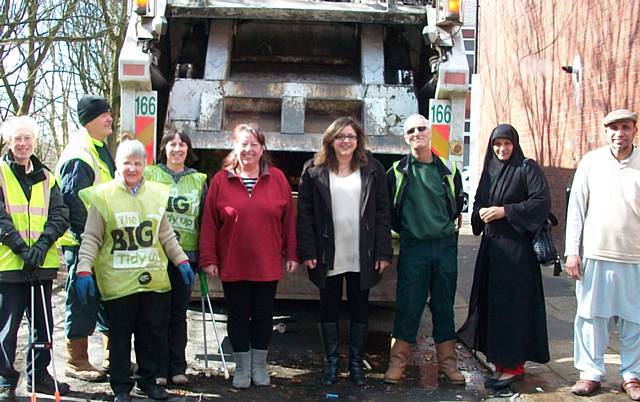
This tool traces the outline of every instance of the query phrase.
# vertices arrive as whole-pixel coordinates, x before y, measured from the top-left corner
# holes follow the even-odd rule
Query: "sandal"
[[[636,378],[626,381],[624,381],[621,385],[622,390],[624,390],[631,400],[640,401],[640,380]]]

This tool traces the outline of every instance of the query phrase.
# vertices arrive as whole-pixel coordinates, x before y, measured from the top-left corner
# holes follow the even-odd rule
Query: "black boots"
[[[326,386],[333,385],[336,381],[339,369],[339,356],[338,352],[339,336],[339,322],[321,322],[319,325],[320,332],[325,354],[325,365],[322,380],[322,384]]]
[[[325,354],[325,364],[322,382],[323,385],[328,386],[333,385],[336,381],[339,371],[339,355],[338,351],[339,339],[339,322],[325,322],[319,324],[320,332]],[[363,365],[363,352],[366,346],[368,328],[367,324],[350,322],[349,363],[349,372],[351,380],[357,385],[361,386],[365,384],[365,375]]]
[[[365,375],[363,367],[363,352],[366,346],[366,342],[368,330],[368,324],[350,322],[349,365],[349,371],[350,377],[354,384],[361,386],[365,384]]]

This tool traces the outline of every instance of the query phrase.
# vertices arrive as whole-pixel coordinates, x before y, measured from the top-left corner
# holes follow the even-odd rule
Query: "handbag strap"
[[[528,189],[526,177],[524,173],[524,169],[526,168],[529,158],[525,157],[522,162],[521,176],[528,196]],[[548,224],[551,228],[558,225],[558,221],[556,216],[550,211],[548,216],[544,224]]]

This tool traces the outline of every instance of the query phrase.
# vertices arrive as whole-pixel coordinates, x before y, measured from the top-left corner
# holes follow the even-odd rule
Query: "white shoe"
[[[171,377],[171,379],[172,383],[178,385],[183,385],[188,383],[189,381],[188,377],[184,374],[178,374]]]
[[[166,386],[167,384],[167,378],[165,377],[160,377],[156,378],[156,384],[162,386]]]

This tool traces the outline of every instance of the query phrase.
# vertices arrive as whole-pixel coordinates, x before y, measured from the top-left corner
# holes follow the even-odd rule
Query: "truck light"
[[[447,18],[454,18],[459,19],[460,13],[460,0],[448,0],[446,3],[446,14]]]
[[[460,5],[461,7],[461,0],[445,0],[444,3],[445,10],[444,11],[445,20],[453,22],[457,24],[461,24],[462,22]]]
[[[147,14],[148,10],[148,1],[146,0],[135,0],[134,5],[134,11],[139,15],[143,16]]]

